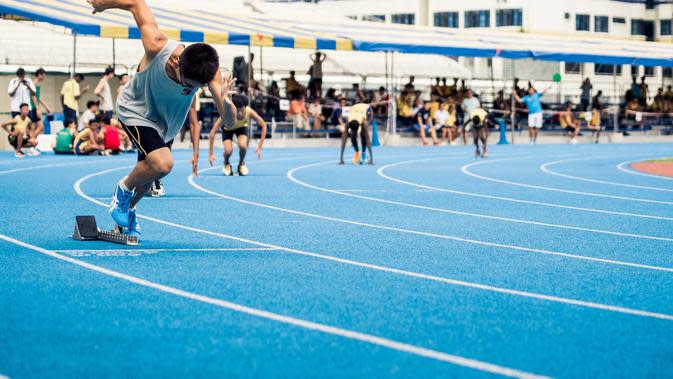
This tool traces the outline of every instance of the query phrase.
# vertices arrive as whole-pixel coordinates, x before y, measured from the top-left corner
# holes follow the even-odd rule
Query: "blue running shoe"
[[[135,209],[133,209],[129,211],[129,224],[128,228],[123,229],[123,234],[140,237],[139,236],[141,235],[139,223],[138,223]]]
[[[134,191],[125,190],[118,184],[113,195],[109,211],[114,221],[122,228],[128,228],[130,221],[130,204],[135,195]]]
[[[364,150],[361,155],[361,158],[360,165],[364,165],[367,159],[367,154]]]

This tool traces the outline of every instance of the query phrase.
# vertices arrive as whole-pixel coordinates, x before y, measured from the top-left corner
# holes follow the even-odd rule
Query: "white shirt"
[[[435,119],[438,125],[441,126],[446,126],[446,123],[450,115],[448,111],[440,109],[441,110],[436,111],[435,114]]]
[[[463,109],[465,114],[470,114],[475,110],[481,106],[480,103],[479,99],[473,96],[474,97],[468,98],[464,98],[462,103]]]
[[[102,93],[103,97],[103,101],[100,105],[101,110],[106,111],[113,111],[114,109],[114,105],[112,97],[112,93],[110,85],[108,80],[106,80],[105,79]]]
[[[79,131],[83,130],[88,124],[89,123],[96,118],[96,115],[89,109],[88,109],[79,117],[78,130]]]
[[[29,84],[27,85],[23,83],[19,84],[18,88],[13,96],[10,96],[10,107],[11,112],[20,112],[20,105],[24,103],[28,104],[29,108],[32,109],[31,104],[31,92],[28,86],[35,92],[34,84],[30,78],[23,79]],[[19,78],[15,78],[10,81],[8,87],[8,94],[12,92],[19,82]]]

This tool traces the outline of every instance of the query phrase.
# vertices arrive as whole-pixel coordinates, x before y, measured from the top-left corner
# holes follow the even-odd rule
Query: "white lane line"
[[[216,306],[252,316],[307,329],[379,346],[398,351],[498,375],[521,378],[542,378],[542,376],[511,368],[446,353],[372,335],[275,313],[235,303],[190,292],[119,272],[62,255],[52,251],[0,234],[0,239],[22,247],[81,267],[111,277],[180,297]]]
[[[667,180],[673,180],[673,178],[664,176],[649,174],[633,170],[627,167],[634,163],[636,163],[636,161],[626,161],[619,163],[616,167],[617,169],[628,174],[646,177]]]
[[[552,187],[541,186],[523,183],[504,180],[472,173],[469,169],[476,166],[484,165],[489,163],[493,163],[514,160],[512,159],[500,159],[496,160],[475,162],[461,166],[461,171],[466,175],[482,180],[488,181],[520,187],[547,191],[554,192],[571,194],[592,197],[605,198],[628,201],[650,203],[668,205],[673,205],[673,202],[655,200],[631,197],[611,195],[596,193],[568,190]]]
[[[660,271],[673,272],[673,268],[650,265],[585,256],[540,249],[530,248],[514,245],[502,244],[447,235],[400,228],[336,218],[272,206],[266,204],[258,203],[220,194],[203,188],[194,184],[196,188],[208,193],[235,201],[247,204],[310,217],[379,229],[424,236],[473,244],[542,254],[609,264],[623,266]],[[306,183],[293,176],[295,172],[302,169],[320,164],[320,163],[297,167],[289,171],[287,175],[290,180],[302,186],[324,192],[369,200],[370,198],[348,193],[340,193],[333,190]],[[383,202],[389,202],[385,200]]]
[[[597,158],[582,158],[580,159],[575,159],[559,160],[542,164],[539,168],[541,171],[550,175],[568,179],[601,184],[630,188],[641,189],[665,192],[673,192],[673,189],[629,184],[595,179],[575,176],[561,173],[551,170],[549,167],[560,164],[572,162],[592,160]]]
[[[270,248],[293,254],[305,256],[353,266],[414,278],[487,291],[534,299],[615,312],[625,314],[673,321],[673,315],[640,310],[553,296],[498,287],[471,282],[457,280],[409,271],[320,254],[281,246],[197,228],[143,215],[138,215],[140,218],[173,227],[198,233]],[[74,189],[79,196],[93,203],[107,208],[108,205],[92,198],[81,190],[82,183],[91,178],[126,168],[122,167],[93,173],[79,179],[74,185]],[[199,186],[193,181],[194,177],[190,175],[188,179],[191,185],[200,190],[210,191]]]
[[[0,175],[4,175],[14,173],[26,171],[31,171],[39,169],[54,168],[74,166],[84,165],[91,164],[99,164],[103,162],[112,162],[108,160],[104,161],[98,161],[89,160],[85,161],[75,162],[70,161],[67,163],[63,163],[49,164],[38,166],[25,167],[7,170],[0,171]],[[120,159],[113,162],[126,162],[132,161],[130,159]]]
[[[184,248],[178,248],[174,249],[170,248],[162,249],[137,249],[131,248],[129,249],[84,249],[54,250],[55,252],[62,253],[77,253],[81,252],[86,253],[91,252],[95,253],[116,252],[147,252],[151,253],[166,252],[208,252],[247,251],[263,251],[276,250],[271,248],[198,248],[194,249]]]
[[[487,215],[479,213],[465,212],[442,208],[433,207],[410,203],[393,201],[391,200],[366,196],[360,196],[349,193],[343,190],[330,189],[313,185],[308,188],[317,189],[326,192],[382,203],[438,212],[457,215],[473,217],[500,221],[532,225],[578,231],[634,238],[673,242],[673,238],[669,238],[628,233],[617,232],[604,230],[549,223],[540,222],[511,218]],[[292,174],[288,174],[289,179],[296,183],[305,186],[308,184],[297,179],[294,174],[299,171],[306,168],[315,167],[326,164],[326,162],[302,166],[291,170]]]
[[[430,186],[408,181],[393,177],[385,173],[386,169],[403,165],[430,161],[439,160],[446,160],[446,158],[437,158],[403,161],[383,166],[378,169],[377,174],[386,179],[395,182],[429,190],[454,194],[458,195],[489,199],[523,204],[527,204],[554,208],[574,210],[578,211],[629,217],[652,219],[669,221],[673,221],[673,217],[658,216],[636,213],[623,212],[573,206],[551,203],[527,200],[513,198],[493,195],[482,194],[474,192],[467,192],[438,187]]]

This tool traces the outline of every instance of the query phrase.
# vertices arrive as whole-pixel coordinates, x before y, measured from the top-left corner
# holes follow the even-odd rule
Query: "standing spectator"
[[[586,78],[583,82],[580,88],[582,92],[581,93],[580,102],[581,100],[581,107],[582,111],[587,111],[590,105],[592,85],[589,78]]]
[[[61,90],[61,102],[63,107],[64,117],[65,121],[72,120],[77,123],[78,102],[81,96],[85,94],[89,89],[88,85],[82,90],[80,90],[80,82],[84,81],[84,76],[81,74],[76,74],[64,83]]]
[[[637,99],[640,103],[641,96],[642,98],[641,86],[637,83],[637,79],[636,76],[632,76],[632,82],[630,92],[631,92],[631,96],[627,98],[627,102],[628,102],[633,98]]]
[[[16,73],[16,77],[9,82],[8,88],[8,92],[10,99],[10,103],[11,117],[13,118],[17,116],[21,113],[21,105],[24,104],[30,104],[32,98],[35,94],[35,89],[31,80],[25,77],[26,72],[23,68],[19,68]],[[29,110],[31,109],[29,105]]]
[[[81,131],[86,128],[88,128],[90,123],[99,115],[99,103],[94,101],[87,101],[87,108],[79,118],[79,122],[77,127],[77,131]]]
[[[322,126],[322,122],[324,119],[322,112],[322,107],[320,102],[320,98],[314,98],[312,103],[309,105],[308,112],[309,115],[312,120],[314,130],[321,130]]]
[[[338,127],[339,131],[343,133],[346,129],[347,117],[344,112],[347,106],[345,98],[340,98],[339,101],[338,106],[335,107],[332,114],[332,118],[333,124]]]
[[[130,78],[128,74],[125,73],[119,76],[119,87],[117,88],[117,92],[116,94],[118,99],[121,93],[128,84]]]
[[[645,83],[646,77],[647,76],[642,76],[641,78],[641,82],[639,86],[640,88],[640,102],[641,106],[645,107],[647,106],[647,102],[649,95],[649,86]]]
[[[603,105],[602,98],[601,100],[603,94],[602,90],[599,90],[593,98],[592,101],[592,106],[596,106],[600,109],[604,108],[603,107]]]
[[[303,130],[305,129],[309,129],[309,124],[308,113],[306,107],[305,101],[305,97],[303,95],[297,98],[296,98],[291,101],[290,106],[288,113],[288,119],[292,120],[294,128]]]
[[[23,148],[28,148],[27,155],[32,156],[40,155],[39,151],[33,148],[37,145],[35,140],[28,135],[28,128],[31,122],[29,116],[29,106],[26,102],[19,105],[20,112],[10,120],[5,122],[0,123],[0,127],[4,129],[8,134],[8,140],[11,146],[15,147],[15,158],[24,158],[27,154],[22,151]]]
[[[267,116],[271,118],[280,119],[281,114],[280,109],[280,90],[278,85],[276,81],[272,81],[267,90],[266,112]]]
[[[361,89],[358,83],[353,83],[352,85],[352,89],[354,93],[354,97],[353,99],[355,103],[362,103],[366,102],[365,94],[364,93]]]
[[[537,138],[540,130],[543,124],[543,110],[541,100],[542,95],[552,86],[550,84],[547,88],[540,92],[536,92],[535,88],[531,86],[528,89],[528,94],[522,98],[516,93],[516,90],[513,91],[513,95],[518,103],[525,103],[528,109],[528,129],[531,144],[536,144]]]
[[[414,92],[415,92],[415,87],[414,83],[415,79],[414,75],[409,77],[409,82],[404,85],[403,94],[410,94]]]
[[[286,96],[292,98],[299,97],[302,91],[302,87],[300,83],[296,80],[295,76],[296,72],[294,71],[290,71],[290,77],[283,79],[286,83]]]
[[[510,101],[506,100],[504,96],[504,92],[503,90],[499,90],[496,97],[493,102],[493,109],[496,110],[500,111],[498,117],[503,117],[503,115],[508,114],[510,110],[511,106]]]
[[[310,76],[309,88],[310,92],[310,96],[315,99],[316,98],[322,98],[322,94],[323,72],[322,63],[326,60],[326,55],[318,51],[314,54],[310,55],[312,63],[308,73]]]
[[[41,100],[41,91],[42,83],[46,77],[46,71],[42,68],[40,68],[36,71],[34,81],[35,93],[31,98],[31,107],[30,116],[32,124],[30,134],[31,138],[37,138],[37,136],[43,132],[44,128],[42,117],[42,109],[46,110],[48,114],[52,113],[50,108]]]
[[[107,67],[102,78],[100,80],[93,93],[98,97],[100,106],[99,107],[102,113],[102,119],[104,124],[110,124],[110,120],[112,117],[114,106],[111,89],[109,81],[114,77],[114,69],[111,67]]]

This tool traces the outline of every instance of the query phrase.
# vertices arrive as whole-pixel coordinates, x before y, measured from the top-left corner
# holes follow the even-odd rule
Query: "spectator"
[[[42,68],[40,68],[36,71],[34,80],[35,92],[34,96],[31,97],[31,107],[30,116],[32,124],[30,134],[31,137],[36,139],[44,130],[44,126],[42,118],[42,108],[49,114],[53,113],[47,104],[42,101],[41,94],[42,83],[46,77],[46,71]]]
[[[353,83],[352,85],[352,89],[354,93],[354,96],[353,101],[356,103],[362,103],[366,102],[366,98],[364,93],[360,88],[359,84],[357,83]]]
[[[551,85],[539,93],[534,87],[528,87],[528,94],[522,98],[516,93],[516,88],[513,92],[513,95],[518,103],[524,103],[528,109],[528,128],[531,145],[536,143],[539,132],[543,124],[543,108],[540,100],[542,96],[551,86]]]
[[[423,146],[427,146],[429,144],[426,138],[426,132],[429,131],[431,135],[434,145],[438,145],[439,143],[433,123],[433,119],[430,115],[431,102],[424,102],[422,108],[417,111],[416,116],[416,123],[413,127],[420,132],[420,136]]]
[[[441,140],[446,141],[453,146],[456,144],[454,140],[460,136],[460,132],[457,126],[457,123],[455,105],[451,104],[448,102],[443,102],[435,115],[435,123],[436,129],[441,131]]]
[[[322,94],[323,72],[322,63],[326,60],[326,55],[318,51],[314,54],[310,55],[310,58],[313,64],[310,66],[308,74],[310,75],[309,88],[311,98],[322,98]]]
[[[580,99],[581,103],[581,107],[582,111],[586,111],[589,107],[591,98],[591,91],[593,87],[591,83],[589,78],[586,78],[582,84],[580,88],[581,90],[581,95]]]
[[[305,102],[305,96],[301,95],[300,97],[296,98],[291,101],[290,106],[288,113],[288,119],[292,121],[295,129],[304,130],[309,128],[309,122],[308,115]]]
[[[81,96],[85,94],[89,89],[88,85],[84,87],[84,89],[80,90],[80,82],[84,81],[84,76],[81,74],[76,74],[64,83],[61,90],[61,102],[63,107],[64,117],[65,121],[69,120],[77,121],[78,102]]]
[[[15,158],[23,158],[27,155],[32,156],[40,155],[39,151],[34,148],[37,144],[35,139],[30,137],[28,133],[28,129],[31,122],[29,116],[30,109],[28,103],[23,103],[19,105],[19,114],[15,116],[10,120],[2,123],[0,125],[8,134],[8,140],[11,146],[15,147]],[[23,152],[22,148],[28,148],[27,153]]]
[[[79,119],[79,123],[77,129],[78,131],[82,131],[86,128],[88,128],[91,121],[95,120],[99,113],[99,103],[95,101],[87,101],[87,108],[85,112],[81,116]]]
[[[463,110],[464,114],[469,115],[476,109],[481,108],[481,104],[478,98],[473,95],[473,91],[470,89],[466,89],[465,96],[461,103]]]
[[[390,99],[386,89],[382,85],[374,95],[374,103],[372,107],[373,112],[376,117],[382,118],[387,115],[388,104],[387,103]]]
[[[76,155],[101,155],[105,149],[104,142],[104,135],[101,130],[101,125],[102,117],[100,115],[88,123],[88,127],[79,132],[75,138],[74,143],[74,150]]]
[[[310,105],[309,104],[308,113],[312,122],[314,130],[322,130],[322,122],[324,121],[324,117],[322,113],[323,112],[322,107],[320,102],[320,98],[315,97]]]
[[[453,84],[452,85],[448,87],[447,92],[449,93],[447,95],[452,97],[456,97],[458,94],[458,84],[459,78],[455,78],[454,76],[453,80]]]
[[[117,99],[118,99],[121,93],[128,84],[130,78],[128,74],[125,73],[119,76],[119,86],[117,89]]]
[[[673,101],[673,86],[668,84],[666,92],[664,94],[666,100],[669,101]]]
[[[98,97],[99,101],[99,107],[102,114],[102,119],[104,124],[109,124],[112,117],[114,106],[112,95],[111,87],[109,82],[114,76],[114,69],[111,67],[107,67],[102,78],[100,80],[93,93]]]
[[[404,85],[403,94],[407,94],[414,93],[415,91],[415,87],[414,83],[415,79],[414,75],[409,77],[409,82]]]
[[[603,110],[599,104],[593,104],[591,112],[591,119],[588,123],[588,129],[592,131],[595,135],[595,139],[594,141],[597,145],[599,142],[600,135],[602,128],[601,124],[602,122],[602,114]]]
[[[55,154],[74,154],[74,146],[73,144],[75,137],[77,134],[74,121],[72,120],[68,120],[67,124],[65,124],[64,128],[57,133],[55,145],[53,147]]]
[[[652,106],[652,110],[655,112],[661,112],[663,111],[665,107],[664,102],[664,95],[663,88],[658,88],[656,96],[655,94],[654,100]]]
[[[570,144],[577,144],[577,137],[581,129],[581,125],[579,120],[576,120],[573,114],[572,106],[572,102],[567,102],[563,112],[561,112],[559,119],[561,127],[568,130],[571,134]]]
[[[35,93],[35,88],[32,81],[28,78],[25,77],[26,72],[23,68],[19,68],[16,73],[16,77],[9,81],[8,92],[10,99],[10,105],[11,117],[13,118],[17,116],[21,113],[21,105],[24,104],[30,104]],[[29,105],[29,111],[31,109]]]
[[[268,118],[282,119],[280,108],[280,90],[277,82],[273,80],[267,89],[267,93],[266,112]]]
[[[511,106],[510,101],[506,100],[504,96],[504,92],[503,90],[499,90],[496,97],[493,102],[493,109],[496,110],[501,111],[498,116],[501,117],[506,114],[510,114],[509,113]]]
[[[431,84],[431,96],[440,96],[440,91],[441,83],[440,85],[441,78],[437,77],[436,79],[435,77],[435,82],[432,86]]]
[[[414,100],[412,96],[400,96],[398,99],[398,115],[401,123],[406,127],[410,127],[413,125],[415,112],[414,111]]]
[[[645,83],[646,77],[647,76],[642,76],[641,78],[641,82],[639,86],[640,88],[640,104],[644,107],[648,106],[647,105],[647,101],[649,96],[649,86]]]
[[[599,90],[593,98],[592,101],[592,106],[596,106],[600,109],[604,108],[603,107],[603,105],[602,98],[601,100],[603,94],[602,90]]]
[[[334,124],[338,126],[339,131],[343,133],[346,129],[347,121],[348,118],[345,111],[346,109],[346,102],[345,98],[340,98],[338,106],[334,109],[333,116]]]
[[[295,98],[300,96],[302,91],[302,87],[300,83],[296,80],[295,75],[295,71],[290,71],[290,77],[283,79],[286,83],[286,96],[291,98]]]
[[[631,97],[627,97],[627,103],[628,101],[629,103],[632,98],[638,99],[638,101],[640,101],[642,94],[641,90],[641,86],[637,83],[637,79],[635,75],[632,78],[632,82],[630,91],[631,93]]]

